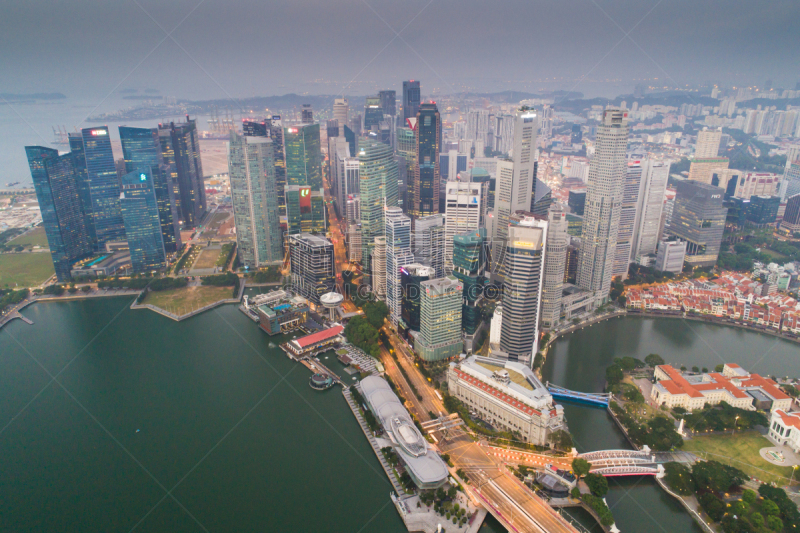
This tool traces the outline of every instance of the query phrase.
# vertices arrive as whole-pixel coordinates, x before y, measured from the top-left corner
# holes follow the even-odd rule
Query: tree
[[[607,494],[608,490],[608,483],[605,477],[601,475],[589,473],[586,476],[584,480],[589,488],[592,494],[599,497],[603,497]]]
[[[552,447],[558,450],[565,451],[570,451],[573,446],[573,441],[570,433],[562,429],[559,429],[550,434],[550,438]]]
[[[739,469],[712,460],[695,463],[692,469],[692,475],[694,479],[697,491],[712,491],[716,493],[720,493],[728,491],[731,487],[741,485],[748,477]]]
[[[724,364],[719,364],[715,366],[715,372],[720,373],[724,370]]]
[[[612,386],[622,381],[624,377],[624,372],[621,366],[614,364],[606,368],[606,379],[608,384]]]
[[[703,510],[706,512],[713,521],[719,521],[722,517],[726,508],[724,502],[714,494],[709,492],[699,495],[698,501]]]
[[[766,499],[761,506],[761,510],[764,515],[769,516],[777,516],[781,514],[778,506],[773,500]]]
[[[665,481],[672,490],[681,495],[691,495],[694,488],[691,473],[688,467],[682,463],[671,462],[664,465],[665,471]]]
[[[385,318],[388,316],[389,312],[387,305],[383,301],[369,302],[363,306],[364,314],[369,322],[374,328],[379,329],[383,326]]]
[[[778,532],[783,531],[784,525],[780,518],[776,516],[768,516],[766,522],[768,528],[773,531]]]
[[[533,369],[535,370],[540,368],[543,364],[543,356],[541,352],[537,352],[536,356],[534,358]]]
[[[660,365],[664,365],[665,363],[664,359],[660,355],[655,353],[652,353],[645,357],[645,362],[648,366],[653,367]]]
[[[576,457],[572,462],[572,469],[574,474],[579,478],[580,478],[588,474],[591,468],[591,464],[584,459]]]
[[[91,286],[87,285],[83,285],[80,290],[85,293],[87,293],[91,291]]]
[[[756,501],[758,497],[755,491],[749,489],[745,489],[742,494],[742,500],[748,504],[753,505]]]

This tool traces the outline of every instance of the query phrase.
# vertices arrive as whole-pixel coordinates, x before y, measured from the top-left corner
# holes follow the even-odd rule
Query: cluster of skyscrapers
[[[70,152],[60,155],[56,149],[39,146],[29,146],[25,148],[58,281],[69,280],[75,264],[105,252],[115,246],[129,248],[132,268],[135,273],[163,269],[171,256],[181,248],[181,230],[195,227],[206,213],[206,201],[198,134],[194,121],[187,118],[186,122],[162,124],[155,128],[119,127],[124,163],[118,166],[113,155],[109,130],[104,126],[84,129],[69,135]]]

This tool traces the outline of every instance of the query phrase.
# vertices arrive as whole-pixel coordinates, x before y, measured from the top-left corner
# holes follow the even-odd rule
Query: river
[[[268,337],[231,304],[178,323],[146,310],[129,310],[129,298],[106,298],[31,305],[22,312],[36,324],[14,321],[0,330],[0,487],[1,531],[131,531],[260,531],[405,532],[405,528],[389,500],[390,484],[336,387],[321,393],[308,388],[309,370],[288,360],[276,346],[282,339]],[[797,346],[765,335],[675,319],[614,319],[561,338],[553,346],[544,369],[544,378],[576,390],[600,391],[604,369],[614,356],[660,354],[670,362],[711,366],[718,363],[714,350],[749,369],[753,364],[761,373],[798,373]],[[608,499],[622,533],[645,531],[700,531],[680,506],[646,477],[612,481]],[[604,411],[566,405],[567,418],[579,450],[628,446]],[[481,531],[487,533],[503,530],[490,520]]]
[[[623,317],[608,320],[567,335],[557,340],[551,348],[542,372],[544,379],[573,390],[588,392],[602,392],[605,381],[605,369],[615,357],[629,356],[643,359],[650,353],[658,353],[670,364],[713,368],[723,362],[737,363],[749,371],[772,375],[800,375],[800,348],[797,344],[765,334],[713,324],[670,318]],[[610,478],[610,489],[607,500],[622,533],[645,531],[664,532],[702,531],[678,502],[666,494],[651,478]],[[631,447],[605,410],[565,405],[565,413],[577,450],[582,451]]]

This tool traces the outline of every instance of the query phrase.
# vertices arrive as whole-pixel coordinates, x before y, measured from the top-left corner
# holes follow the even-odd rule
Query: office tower
[[[713,175],[723,170],[728,169],[730,159],[722,157],[704,158],[702,159],[696,158],[691,161],[688,179],[711,185]]]
[[[83,214],[85,231],[90,246],[93,251],[97,248],[97,241],[94,223],[91,190],[89,182],[83,143],[83,137],[81,132],[68,133],[68,140],[70,148],[70,154],[73,159],[73,165],[76,175],[76,181],[80,203],[80,207]]]
[[[631,259],[641,265],[645,257],[652,256],[656,253],[657,246],[660,239],[662,214],[664,206],[664,196],[669,176],[670,163],[651,160],[644,160],[642,164],[642,174],[641,187],[638,202],[631,254]]]
[[[582,135],[581,126],[578,124],[573,124],[571,130],[571,136],[570,140],[573,145],[582,143]]]
[[[362,135],[362,116],[360,113],[350,117],[349,127],[357,139]]]
[[[152,185],[156,195],[164,245],[166,253],[175,253],[182,247],[179,220],[174,192],[175,188],[171,181],[171,174],[164,163],[157,128],[139,128],[120,126],[119,131],[124,159],[126,174],[142,168],[150,168],[152,175]]]
[[[364,123],[364,131],[369,131],[373,130],[373,127],[378,127],[383,119],[383,113],[380,96],[367,96],[365,100]]]
[[[687,243],[676,238],[672,238],[660,241],[657,248],[657,253],[655,263],[655,270],[663,272],[664,271],[675,273],[679,273],[682,271],[686,253]]]
[[[400,266],[414,262],[414,257],[411,251],[411,219],[405,215],[400,207],[387,207],[385,217],[386,259],[386,302],[389,309],[391,322],[396,326],[401,317],[401,308],[402,298],[400,280]]]
[[[404,122],[411,118],[416,118],[417,116],[421,101],[420,82],[418,81],[411,80],[403,82],[403,118]]]
[[[617,236],[612,269],[612,277],[619,277],[624,281],[627,277],[629,265],[631,261],[631,254],[642,175],[642,166],[639,160],[629,162],[624,182],[620,210],[619,223],[617,227]]]
[[[463,285],[454,275],[420,282],[420,332],[415,338],[414,348],[418,355],[425,361],[438,361],[459,355],[462,351],[463,344],[461,334]]]
[[[561,313],[562,293],[566,269],[567,249],[570,240],[567,230],[566,212],[559,204],[555,203],[551,207],[548,213],[548,223],[541,302],[541,324],[543,329],[551,329],[558,323]]]
[[[271,139],[263,136],[241,136],[232,130],[228,147],[228,165],[239,261],[248,268],[255,269],[282,261],[283,251],[278,202],[275,180],[274,147]]]
[[[787,233],[792,235],[800,233],[800,193],[799,193],[788,198],[783,218],[780,224],[780,229],[783,233]]]
[[[301,124],[314,124],[313,115],[313,109],[311,104],[303,104],[301,112]]]
[[[349,195],[346,204],[346,219],[348,226],[354,224],[361,224],[360,201],[360,197],[357,193],[352,195]]]
[[[435,103],[425,103],[420,105],[416,118],[415,131],[416,150],[413,173],[409,190],[411,198],[409,213],[413,219],[439,213],[439,190],[440,174],[439,170],[440,138],[440,131],[441,125],[439,112]]]
[[[163,160],[168,169],[170,180],[173,184],[173,191],[178,215],[184,229],[198,226],[206,212],[207,206],[199,140],[195,120],[190,120],[187,114],[186,122],[179,123],[159,124],[158,130]]]
[[[327,230],[327,213],[324,200],[324,190],[314,190],[309,187],[294,185],[288,185],[285,190],[287,210],[287,233],[290,235],[304,233],[320,235],[324,236]]]
[[[378,127],[379,137],[380,141],[390,146],[394,153],[396,146],[396,136],[395,117],[388,115],[384,115]]]
[[[362,239],[360,222],[357,224],[350,224],[348,227],[347,241],[348,261],[353,262],[358,262],[362,260]]]
[[[477,140],[482,141],[485,147],[486,141],[489,130],[490,112],[484,109],[473,109],[467,112],[467,121],[466,140]],[[482,151],[477,155],[483,155]]]
[[[385,237],[381,236],[376,236],[373,241],[370,260],[371,266],[371,281],[373,293],[378,300],[386,300],[386,290],[387,276],[386,261],[387,241]],[[363,228],[362,230],[362,248],[363,246]]]
[[[445,267],[449,272],[453,267],[453,256],[454,236],[476,230],[480,227],[481,217],[481,187],[479,183],[465,182],[448,182],[446,192],[445,229]]]
[[[269,129],[270,137],[272,141],[275,172],[275,179],[277,199],[281,222],[285,224],[286,210],[285,197],[286,175],[283,129],[280,115],[274,115],[271,120],[271,125]]]
[[[686,262],[693,267],[713,266],[717,260],[719,253],[726,220],[727,209],[723,206],[724,192],[721,188],[694,181],[687,180],[676,183],[677,192],[671,220],[668,233],[687,242]]]
[[[502,154],[506,154],[513,149],[514,125],[514,116],[509,114],[499,114],[494,116],[493,123],[494,145],[493,150]]]
[[[286,185],[308,186],[313,190],[318,190],[323,187],[322,178],[322,157],[321,153],[319,124],[303,124],[284,127],[284,142],[286,173]]]
[[[586,189],[570,189],[568,195],[568,206],[571,213],[581,216],[583,216],[586,199]]]
[[[695,150],[695,159],[710,159],[717,158],[719,153],[719,149],[722,133],[721,129],[719,130],[709,130],[705,127],[702,131],[698,132]]]
[[[346,205],[348,200],[352,196],[357,196],[360,192],[360,179],[359,172],[360,166],[358,157],[343,156],[341,152],[336,153],[337,160],[336,163],[338,167],[337,174],[337,178],[338,184],[337,189],[338,201],[343,203],[339,205]]]
[[[400,280],[402,299],[402,306],[401,314],[402,320],[407,330],[419,331],[420,327],[420,316],[421,282],[436,278],[434,269],[430,267],[417,263],[412,263],[401,266],[400,275]]]
[[[569,236],[568,242],[571,244],[567,245],[564,277],[564,283],[575,284],[577,276],[577,270],[580,247],[579,242],[576,244],[572,244],[572,236]]]
[[[509,225],[503,267],[503,292],[502,299],[503,313],[500,344],[498,356],[532,365],[535,354],[538,350],[538,334],[542,288],[543,269],[546,259],[546,240],[548,225],[546,220],[530,216],[521,216],[519,222]]]
[[[378,93],[382,109],[384,115],[390,115],[394,117],[396,116],[396,91],[392,90],[383,90]]]
[[[444,277],[445,273],[445,224],[443,215],[437,214],[419,218],[414,222],[412,234],[412,253],[414,254],[416,262],[435,269],[435,278]]]
[[[604,110],[601,123],[597,129],[594,156],[590,164],[589,178],[582,230],[582,240],[577,277],[577,285],[581,288],[597,294],[599,298],[606,298],[610,289],[622,200],[627,169],[626,154],[628,135],[627,113],[620,109],[611,108]]]
[[[156,192],[155,171],[150,167],[143,167],[128,173],[121,179],[120,207],[131,257],[131,261],[134,272],[144,272],[164,268],[166,264],[166,253]]]
[[[335,266],[334,247],[328,239],[318,236],[306,234],[290,235],[289,241],[291,268],[291,279],[293,290],[316,305],[320,305],[320,297],[324,294],[335,290]]]
[[[514,126],[513,161],[504,160],[497,163],[497,188],[495,204],[495,222],[493,239],[493,259],[497,261],[501,260],[501,251],[506,241],[510,216],[517,211],[529,211],[533,191],[535,176],[536,148],[538,125],[537,113],[530,108],[523,106],[515,113]],[[495,253],[494,247],[499,247]]]
[[[453,253],[453,275],[463,283],[462,307],[462,329],[467,351],[472,351],[475,337],[479,332],[483,323],[480,302],[483,297],[483,288],[485,280],[486,258],[486,231],[483,227],[478,229],[462,233],[454,236]]]
[[[552,191],[546,183],[536,178],[535,185],[531,200],[530,213],[546,216],[553,202]]]
[[[340,136],[338,120],[334,119],[326,120],[326,134],[329,144],[332,139]]]
[[[375,141],[363,144],[359,149],[359,182],[362,235],[362,248],[364,252],[363,266],[368,267],[372,244],[375,237],[384,235],[384,214],[386,206],[396,206],[398,194],[398,169],[390,148],[384,144]]]
[[[271,122],[264,120],[260,121],[248,120],[244,120],[242,124],[243,135],[247,137],[269,137],[271,132]]]
[[[343,98],[338,98],[334,100],[333,109],[333,118],[338,121],[340,128],[340,133],[343,133],[342,128],[349,125],[349,105],[347,100]]]
[[[121,214],[119,200],[120,188],[109,136],[109,129],[105,126],[93,128],[86,128],[81,130],[88,182],[91,199],[91,209],[93,217],[94,228],[97,241],[95,245],[98,250],[104,249],[106,242],[125,241],[125,232]]]
[[[785,201],[799,193],[800,195],[800,159],[790,162],[787,160],[787,165],[785,169],[783,178],[779,186],[780,191],[778,193],[782,200]]]
[[[115,160],[115,166],[117,177],[121,182],[122,175],[123,177],[126,173],[126,167],[124,158]]]
[[[80,175],[75,168],[75,159],[71,153],[59,156],[57,150],[39,146],[27,146],[25,149],[49,247],[58,281],[65,281],[71,278],[71,267],[74,262],[91,255],[93,249],[85,224],[85,219],[80,194]]]

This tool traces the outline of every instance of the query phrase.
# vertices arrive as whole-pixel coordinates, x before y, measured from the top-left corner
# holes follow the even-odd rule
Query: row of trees
[[[673,420],[665,416],[655,416],[642,425],[616,402],[612,401],[609,406],[620,422],[625,428],[631,440],[638,445],[647,445],[655,451],[667,451],[682,447],[684,441],[675,429]]]
[[[608,491],[608,484],[606,479],[602,475],[590,473],[591,463],[581,458],[574,458],[572,464],[572,470],[579,480],[583,478],[590,491],[590,494],[581,494],[578,487],[573,488],[571,492],[572,497],[583,500],[588,505],[592,508],[599,517],[602,525],[607,527],[612,525],[614,521],[613,515],[603,499]]]

